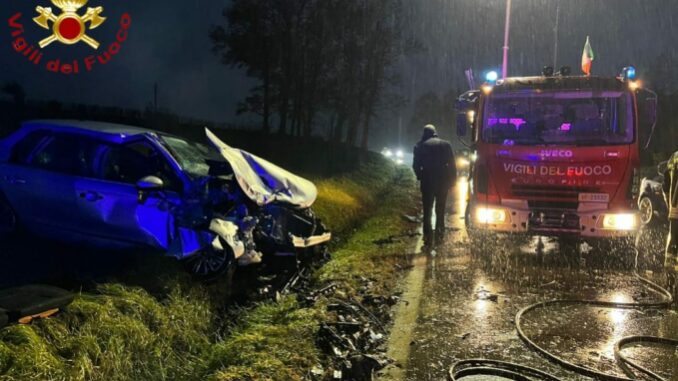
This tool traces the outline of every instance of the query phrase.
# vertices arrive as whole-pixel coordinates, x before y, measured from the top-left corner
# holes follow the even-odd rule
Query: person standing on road
[[[663,187],[664,195],[669,211],[669,221],[670,225],[665,255],[665,265],[669,274],[670,285],[673,289],[674,294],[678,294],[678,289],[676,282],[678,275],[678,151],[672,156],[667,163],[667,168],[664,177]]]
[[[447,196],[452,185],[456,179],[456,165],[451,144],[445,140],[438,138],[435,126],[431,125],[426,125],[423,130],[423,134],[421,139],[414,148],[413,168],[420,185],[424,215],[423,224],[424,242],[428,245],[433,244],[432,215],[434,204],[436,213],[436,232],[435,241],[439,243],[444,239],[445,229],[445,216]]]

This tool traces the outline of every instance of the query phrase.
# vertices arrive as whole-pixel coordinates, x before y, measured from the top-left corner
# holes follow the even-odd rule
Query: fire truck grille
[[[549,186],[531,185],[512,185],[512,191],[513,195],[522,197],[537,198],[545,198],[558,200],[564,202],[578,202],[579,193],[595,192],[593,188],[575,187]]]
[[[577,211],[578,207],[578,202],[571,202],[549,201],[545,201],[529,200],[528,205],[531,210],[541,209],[545,209],[569,211]]]
[[[538,232],[543,231],[579,233],[580,223],[578,215],[576,213],[560,210],[537,210],[530,213],[528,225],[530,231]]]

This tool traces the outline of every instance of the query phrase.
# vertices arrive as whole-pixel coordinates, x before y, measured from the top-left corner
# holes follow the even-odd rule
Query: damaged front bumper
[[[305,238],[292,235],[292,242],[295,248],[300,249],[308,248],[322,244],[330,241],[333,235],[329,232],[326,233]]]

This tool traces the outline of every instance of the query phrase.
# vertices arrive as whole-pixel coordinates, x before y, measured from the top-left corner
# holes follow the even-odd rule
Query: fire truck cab
[[[470,238],[486,241],[488,233],[507,233],[537,236],[557,236],[575,242],[586,241],[593,246],[602,241],[631,246],[640,226],[636,203],[640,180],[640,150],[650,139],[656,111],[656,97],[647,97],[635,76],[635,69],[627,67],[621,77],[568,76],[552,75],[511,78],[486,83],[478,90],[465,93],[457,101],[457,131],[459,136],[467,136],[470,129],[473,162],[469,182],[466,222]]]

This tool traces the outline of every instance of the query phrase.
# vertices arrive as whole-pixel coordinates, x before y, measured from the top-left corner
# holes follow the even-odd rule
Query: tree
[[[360,145],[367,148],[371,121],[378,109],[388,84],[395,78],[388,70],[400,55],[401,7],[400,0],[234,0],[224,13],[228,26],[214,26],[210,32],[214,52],[219,54],[224,64],[245,68],[248,74],[261,82],[239,106],[241,112],[253,112],[262,116],[262,128],[268,132],[271,114],[276,113],[279,121],[278,133],[302,136],[311,136],[316,115],[322,114],[333,121],[331,137],[337,142],[343,141],[354,146],[360,139]]]
[[[260,107],[239,107],[241,111],[250,110],[260,111],[262,116],[262,128],[267,134],[270,130],[270,117],[272,110],[272,81],[276,50],[272,48],[276,42],[276,32],[274,28],[275,19],[266,0],[236,0],[223,13],[228,22],[227,26],[216,26],[210,29],[210,37],[213,43],[213,52],[219,55],[222,63],[241,68],[246,68],[248,75],[259,79],[263,82],[260,88],[253,88],[254,93],[261,89]],[[252,99],[257,99],[254,94]]]

